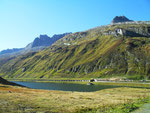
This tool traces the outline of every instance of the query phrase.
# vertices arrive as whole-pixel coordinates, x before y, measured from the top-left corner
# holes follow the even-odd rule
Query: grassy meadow
[[[132,111],[133,110],[138,108],[141,104],[146,103],[149,99],[150,93],[150,89],[142,88],[135,88],[123,87],[107,89],[102,90],[94,92],[81,92],[61,91],[40,90],[39,90],[27,88],[24,88],[16,86],[2,85],[1,83],[0,88],[0,111],[3,113],[55,113],[101,113],[99,112],[107,113],[111,112],[112,113],[127,113]]]

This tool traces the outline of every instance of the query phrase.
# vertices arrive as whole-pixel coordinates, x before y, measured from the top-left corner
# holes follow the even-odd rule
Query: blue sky
[[[17,48],[24,47],[31,42],[37,37],[41,34],[46,34],[50,36],[54,34],[59,34],[67,32],[76,32],[86,30],[97,26],[109,24],[114,17],[117,16],[123,15],[133,20],[143,20],[150,21],[150,0],[0,0],[0,50],[11,48]]]

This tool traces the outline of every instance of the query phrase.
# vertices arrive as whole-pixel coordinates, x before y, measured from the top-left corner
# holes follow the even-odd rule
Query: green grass
[[[138,98],[138,99],[132,102],[132,100],[130,103],[130,101],[126,103],[119,105],[109,105],[111,106],[104,105],[100,108],[94,109],[83,109],[79,111],[76,112],[79,113],[86,113],[84,112],[89,113],[130,113],[140,108],[141,106],[142,108],[142,105],[147,103],[150,102],[150,98],[148,97],[141,97],[143,98]]]
[[[24,88],[14,86],[0,85],[0,102],[1,108],[0,106],[0,111],[4,113],[6,112],[10,113],[23,112],[47,112],[68,113],[73,113],[77,112],[80,113],[85,113],[89,112],[94,113],[101,111],[113,111],[111,110],[117,111],[120,113],[124,113],[129,110],[133,110],[135,108],[139,107],[137,102],[142,101],[140,102],[145,102],[146,98],[150,97],[150,90],[148,89],[132,88],[120,87],[122,88],[116,88],[106,89],[94,92],[74,92],[66,91],[68,92],[62,91],[57,91],[39,90]],[[120,112],[120,110],[123,110],[123,112]]]

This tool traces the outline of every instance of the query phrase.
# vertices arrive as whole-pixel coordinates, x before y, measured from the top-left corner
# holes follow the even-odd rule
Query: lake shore
[[[5,78],[9,81],[17,81],[32,82],[45,82],[60,83],[65,83],[80,84],[88,84],[90,82],[90,78],[59,78],[43,79],[34,79],[28,78],[24,79],[22,78],[18,79],[17,77],[17,79],[11,78]],[[95,85],[109,85],[118,86],[133,87],[146,88],[150,88],[150,84],[148,80],[148,82],[138,81],[137,80],[133,81],[110,81],[102,79],[101,81],[97,82],[91,82]]]

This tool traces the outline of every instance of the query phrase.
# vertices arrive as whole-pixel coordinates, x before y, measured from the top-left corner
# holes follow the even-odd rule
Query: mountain
[[[133,22],[133,21],[128,19],[127,17],[123,16],[117,16],[112,20],[112,24],[125,22]]]
[[[60,34],[54,35],[51,37],[50,37],[46,35],[40,35],[39,37],[35,38],[35,39],[32,43],[28,44],[25,48],[25,50],[33,50],[31,51],[42,50],[44,48],[49,46],[56,42],[58,40],[71,33],[63,33],[65,34]]]
[[[24,49],[22,48],[12,48],[14,49],[10,49],[2,50],[0,53],[0,55],[9,54],[18,52]]]
[[[35,39],[32,43],[28,44],[25,48],[17,48],[4,50],[0,52],[0,62],[2,62],[4,58],[7,59],[18,56],[18,55],[22,55],[32,51],[33,52],[34,50],[34,52],[45,49],[47,47],[51,45],[55,42],[61,38],[62,38],[67,35],[71,33],[65,33],[61,34],[53,35],[54,36],[50,37],[46,35],[40,35],[39,37],[35,38]]]
[[[41,51],[37,52],[31,52],[21,56],[12,59],[0,66],[0,70],[1,76],[11,78],[49,78],[72,77],[97,77],[114,76],[119,75],[117,76],[122,76],[127,75],[132,78],[136,77],[137,79],[150,78],[150,22],[140,21],[139,22],[133,21],[135,22],[128,23],[112,24],[104,26],[94,28],[86,31],[73,33],[65,36],[57,41],[49,47]]]

